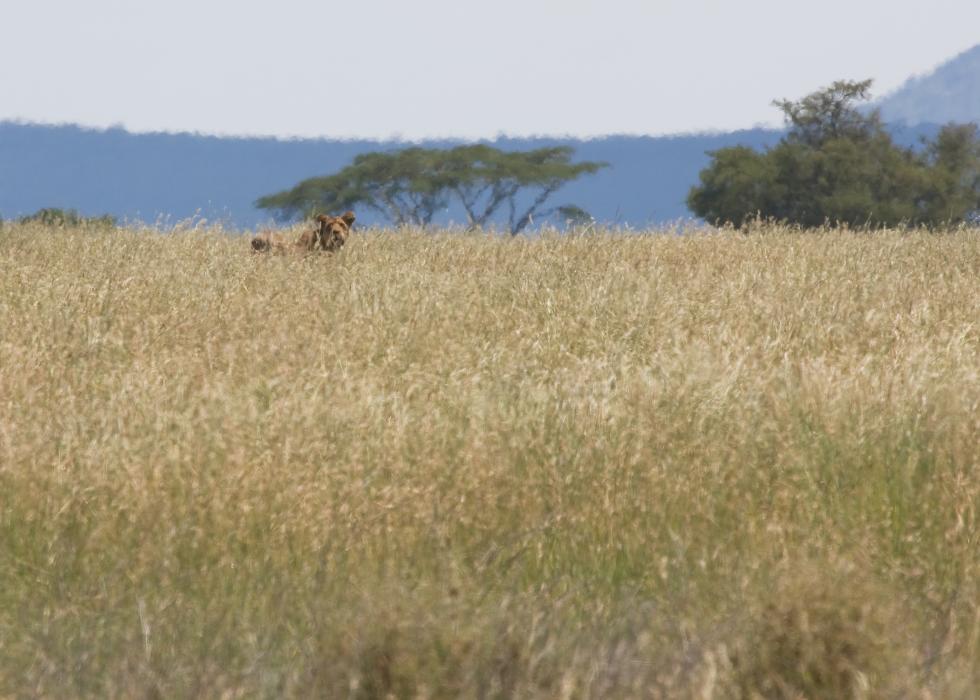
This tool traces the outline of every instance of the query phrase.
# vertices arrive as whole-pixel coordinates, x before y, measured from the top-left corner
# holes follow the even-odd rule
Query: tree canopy
[[[784,113],[789,131],[774,148],[761,152],[740,146],[711,151],[712,162],[700,174],[700,184],[692,188],[686,200],[691,211],[710,222],[730,222],[738,226],[755,217],[783,220],[814,227],[829,221],[854,225],[947,224],[974,219],[980,211],[980,139],[976,125],[947,125],[920,150],[898,148],[885,128],[877,110],[861,110],[856,103],[869,97],[871,81],[839,81],[798,101],[781,100],[774,102]]]
[[[556,213],[578,222],[589,215],[573,203],[549,208],[548,201],[561,187],[583,175],[595,173],[607,164],[596,162],[572,162],[573,149],[565,146],[508,152],[480,143],[447,149],[406,148],[399,151],[368,153],[357,156],[351,164],[335,174],[307,179],[286,191],[262,197],[256,203],[257,207],[274,211],[280,218],[289,219],[321,212],[365,206],[395,224],[428,225],[438,211],[454,200],[462,206],[471,227],[487,226],[505,212],[508,232],[518,234],[537,219]]]

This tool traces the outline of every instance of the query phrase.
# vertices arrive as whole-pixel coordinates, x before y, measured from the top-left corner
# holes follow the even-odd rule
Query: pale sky
[[[980,42],[980,0],[649,0],[498,0],[479,2],[440,0],[275,0],[0,0],[0,119],[122,127],[135,131],[186,131],[230,135],[402,138],[551,135],[656,134],[743,128],[781,123],[773,98],[797,98],[837,79],[875,78],[874,95],[881,95]]]

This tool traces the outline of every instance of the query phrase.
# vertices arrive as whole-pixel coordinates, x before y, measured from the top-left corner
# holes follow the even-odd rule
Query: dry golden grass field
[[[252,255],[247,238],[216,229],[178,231],[71,229],[9,224],[0,230],[0,697],[201,698],[977,698],[980,677],[980,231],[795,231],[764,225],[749,233],[697,230],[656,235],[617,232],[507,239],[485,235],[357,230],[341,254],[308,258]]]

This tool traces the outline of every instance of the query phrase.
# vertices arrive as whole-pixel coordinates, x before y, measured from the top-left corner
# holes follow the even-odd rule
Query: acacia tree
[[[607,164],[594,162],[571,163],[570,159],[573,151],[570,147],[553,147],[540,149],[525,153],[513,153],[508,156],[512,181],[518,185],[518,189],[528,188],[533,194],[531,201],[522,206],[515,196],[508,197],[509,225],[512,234],[519,233],[532,223],[535,216],[540,218],[548,216],[557,211],[567,216],[573,211],[578,218],[586,213],[576,206],[569,204],[544,210],[545,202],[566,183],[584,174],[593,174]]]
[[[469,225],[474,228],[489,225],[501,211],[506,209],[508,230],[516,236],[537,218],[544,218],[556,212],[578,219],[587,215],[579,207],[569,204],[558,207],[547,207],[548,200],[565,184],[585,174],[595,173],[607,164],[592,162],[571,163],[573,151],[570,147],[552,147],[523,152],[505,152],[484,144],[458,146],[449,150],[412,148],[392,152],[363,154],[354,159],[353,163],[336,174],[304,180],[290,190],[260,198],[256,203],[258,207],[273,210],[282,218],[287,219],[320,211],[366,206],[395,224],[428,225],[435,214],[453,200],[458,201],[466,213]]]
[[[450,193],[459,201],[466,213],[469,225],[473,228],[487,225],[500,207],[517,195],[521,185],[512,176],[512,164],[507,162],[508,154],[487,145],[460,146],[443,152],[441,159],[442,182]]]
[[[868,98],[871,81],[840,81],[799,101],[775,101],[785,115],[789,132],[776,146],[762,153],[740,146],[711,152],[712,162],[700,173],[700,184],[692,188],[687,199],[690,210],[709,221],[739,224],[758,216],[813,226],[829,221],[860,225],[933,224],[954,223],[972,218],[980,208],[980,143],[975,126],[947,126],[918,153],[895,145],[876,110],[862,111],[855,103]]]
[[[410,148],[391,153],[368,153],[357,156],[351,164],[336,174],[311,178],[302,181],[289,190],[262,197],[255,203],[257,207],[275,211],[280,219],[288,219],[329,211],[350,209],[360,205],[368,207],[397,225],[412,224],[422,226],[429,224],[438,209],[445,206],[446,192],[432,176],[436,166],[435,151],[418,148]]]
[[[506,152],[484,145],[459,146],[445,153],[444,166],[447,187],[463,206],[471,228],[486,226],[499,211],[506,206],[509,232],[516,235],[532,223],[535,217],[540,219],[557,212],[566,218],[578,221],[588,217],[588,213],[572,203],[545,209],[548,199],[567,183],[585,174],[592,174],[607,165],[599,162],[571,163],[573,148],[565,146],[544,148],[526,152]],[[518,196],[522,193],[528,194],[523,200]]]

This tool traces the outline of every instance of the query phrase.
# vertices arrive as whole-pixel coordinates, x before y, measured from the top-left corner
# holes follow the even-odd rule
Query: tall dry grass
[[[486,236],[363,231],[338,256],[309,259],[251,256],[246,239],[216,229],[167,233],[8,226],[0,231],[0,695],[60,697],[406,697],[973,698],[980,683],[980,231],[795,232],[770,225],[750,234],[698,231],[652,235],[605,233],[509,240]]]

